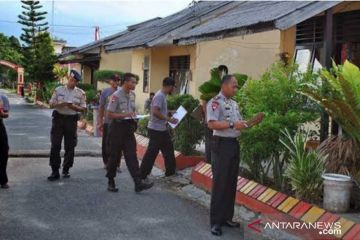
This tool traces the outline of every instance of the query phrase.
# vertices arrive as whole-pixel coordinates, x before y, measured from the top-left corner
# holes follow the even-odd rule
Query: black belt
[[[137,122],[133,119],[114,119],[112,120],[116,123],[134,123]]]
[[[214,135],[213,138],[214,140],[218,140],[226,142],[237,142],[237,138],[235,137],[223,137]]]
[[[52,116],[56,119],[68,119],[77,120],[75,121],[79,120],[79,116],[78,114],[72,115],[67,115],[61,114],[55,110],[54,110],[52,114]]]

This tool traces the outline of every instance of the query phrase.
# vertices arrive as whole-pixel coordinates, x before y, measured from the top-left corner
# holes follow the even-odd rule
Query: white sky
[[[94,40],[94,30],[93,26],[100,26],[100,35],[103,37],[118,32],[133,24],[156,17],[164,17],[187,7],[191,2],[191,0],[134,0],[130,1],[118,0],[54,0],[55,11],[54,18],[54,25],[67,25],[80,26],[82,27],[54,26],[54,35],[67,41],[69,46],[78,46]],[[18,37],[21,33],[21,25],[14,23],[18,20],[17,16],[22,10],[20,0],[0,0],[0,32],[9,35],[14,35]],[[48,0],[39,0],[43,6],[43,10],[48,12],[47,19],[50,26],[52,21],[52,10],[51,12],[52,1]]]

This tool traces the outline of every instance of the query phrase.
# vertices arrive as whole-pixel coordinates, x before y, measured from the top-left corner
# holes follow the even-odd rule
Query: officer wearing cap
[[[9,187],[7,183],[8,183],[8,179],[6,170],[7,166],[8,158],[8,153],[9,149],[7,133],[6,130],[3,120],[4,119],[9,117],[9,113],[10,107],[8,98],[4,95],[0,95],[0,187],[4,189],[10,188]]]
[[[99,130],[102,130],[102,155],[104,167],[106,168],[109,156],[108,147],[108,130],[110,122],[110,120],[107,115],[106,112],[112,94],[118,89],[120,82],[120,78],[117,74],[113,74],[108,81],[110,85],[110,87],[103,90],[100,96],[99,107],[99,119],[98,126],[97,126]],[[119,173],[120,171],[120,167],[121,153],[117,163],[118,171]]]
[[[207,105],[207,117],[208,127],[213,130],[213,145],[211,151],[213,178],[212,193],[211,197],[210,214],[211,231],[213,235],[221,236],[222,232],[221,227],[225,225],[229,227],[240,227],[239,223],[233,222],[234,207],[239,163],[239,144],[237,139],[240,135],[240,131],[256,123],[248,122],[243,120],[236,102],[231,99],[236,93],[238,86],[236,78],[232,75],[225,75],[222,79],[221,90],[219,94],[209,101]],[[259,120],[263,120],[261,115]]]
[[[75,146],[77,145],[77,122],[79,119],[79,112],[86,112],[86,99],[85,92],[76,86],[81,79],[81,75],[75,70],[71,70],[69,75],[67,77],[68,81],[66,85],[60,86],[56,88],[49,102],[51,108],[54,108],[51,132],[51,141],[50,164],[52,172],[48,179],[50,181],[58,180],[60,177],[59,171],[61,163],[61,159],[60,155],[62,139],[64,138],[65,154],[64,156],[63,169],[62,173],[64,178],[70,178],[69,169],[73,166]]]
[[[136,115],[135,110],[135,95],[134,91],[137,83],[136,76],[130,73],[126,73],[124,76],[122,87],[111,96],[111,100],[108,106],[107,111],[108,116],[111,121],[109,129],[109,158],[107,166],[108,190],[112,192],[117,192],[118,190],[116,187],[114,179],[116,175],[117,162],[120,156],[121,151],[123,152],[126,164],[135,184],[135,191],[138,192],[152,187],[154,183],[146,183],[141,179],[139,165],[136,152],[136,141],[134,133],[137,127],[137,124],[135,119]]]

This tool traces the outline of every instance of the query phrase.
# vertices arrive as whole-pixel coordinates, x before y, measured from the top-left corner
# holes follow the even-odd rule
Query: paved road
[[[0,240],[83,240],[147,239],[166,240],[177,239],[181,240],[188,239],[204,240],[219,239],[210,235],[208,221],[209,221],[208,210],[195,202],[184,197],[164,179],[156,179],[156,184],[154,188],[146,192],[138,194],[134,193],[133,183],[126,169],[116,179],[120,190],[117,194],[106,191],[106,182],[105,173],[100,158],[90,157],[76,157],[74,168],[71,170],[72,178],[53,183],[49,182],[45,179],[49,173],[48,158],[10,158],[8,170],[10,189],[6,190],[0,190]],[[11,118],[6,121],[9,133],[11,148],[19,150],[43,150],[49,147],[48,138],[50,114],[48,110],[40,110],[13,97],[11,97],[12,107]],[[259,236],[252,237],[249,233],[244,237],[240,229],[225,229],[223,239],[259,239]],[[84,135],[80,137],[80,148],[88,149],[93,148],[100,149],[97,142]]]
[[[45,151],[48,155],[50,147],[50,139],[51,117],[52,110],[48,109],[42,109],[27,103],[22,99],[12,94],[8,94],[11,105],[11,111],[9,119],[4,120],[7,127],[9,137],[10,151],[12,153],[21,152],[42,153]],[[88,137],[86,133],[82,131],[78,131],[78,141],[77,152],[85,152],[87,151],[92,152],[101,146],[100,138],[94,138]],[[0,92],[4,92],[1,88]]]

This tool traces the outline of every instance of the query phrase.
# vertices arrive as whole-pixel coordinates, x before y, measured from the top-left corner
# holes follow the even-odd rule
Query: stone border
[[[181,170],[187,168],[192,167],[196,165],[200,162],[204,160],[204,157],[200,156],[186,156],[175,150],[176,168],[177,170]],[[137,143],[137,154],[139,159],[142,159],[146,151],[147,145],[148,147],[149,140],[148,138],[141,135],[135,133],[135,135]],[[163,157],[162,153],[159,153],[155,161],[155,166],[161,169],[161,170],[165,170],[164,158]]]
[[[255,212],[261,213],[267,216],[272,220],[278,221],[295,222],[299,222],[299,221],[308,223],[321,222],[331,223],[339,221],[341,224],[342,233],[340,235],[326,236],[322,235],[317,231],[312,231],[306,230],[300,231],[290,230],[290,232],[308,239],[333,239],[356,240],[360,240],[360,224],[351,221],[313,205],[297,199],[242,177],[239,177],[237,183],[236,204],[245,206]],[[201,162],[194,167],[191,175],[192,183],[196,186],[205,190],[211,193],[212,177],[211,165],[204,162]]]

